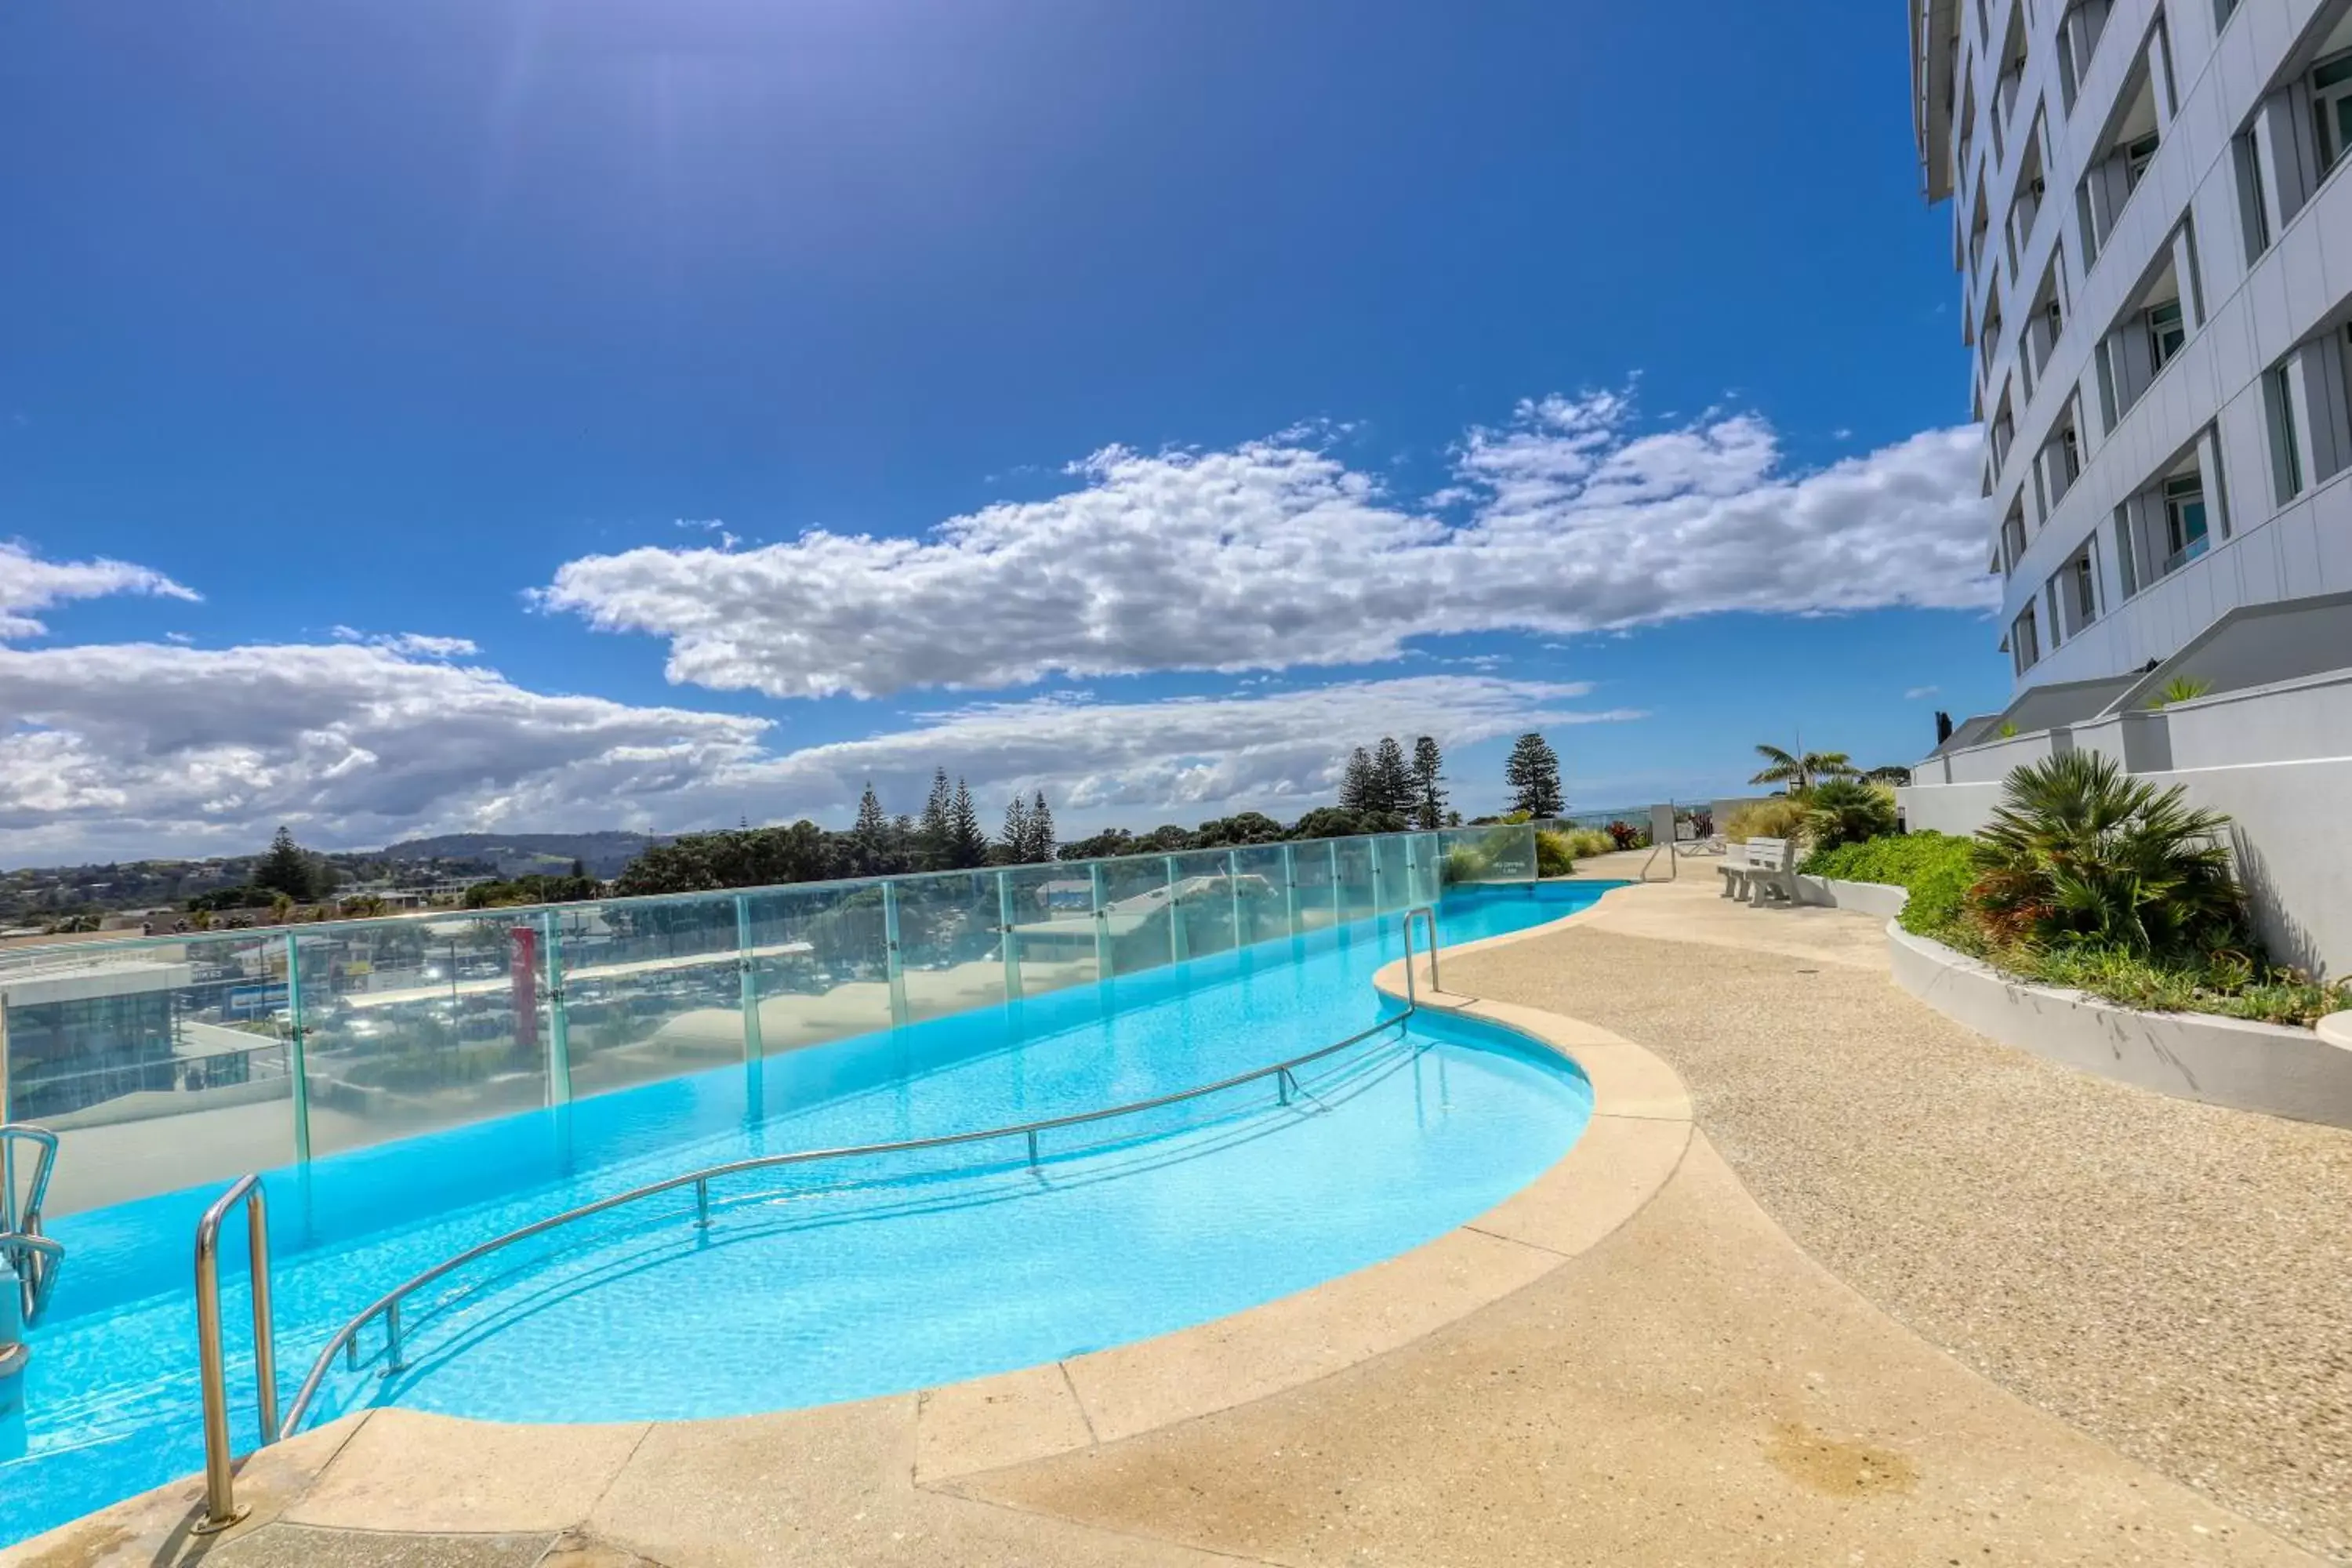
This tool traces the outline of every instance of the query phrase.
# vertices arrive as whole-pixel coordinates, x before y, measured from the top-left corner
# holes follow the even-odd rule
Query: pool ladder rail
[[[218,1298],[218,1234],[228,1215],[242,1204],[247,1211],[260,1431],[264,1446],[297,1433],[339,1352],[354,1370],[360,1365],[359,1331],[379,1319],[384,1329],[384,1376],[406,1370],[401,1304],[416,1291],[474,1261],[523,1240],[634,1202],[691,1186],[697,1229],[711,1226],[711,1182],[754,1170],[1021,1138],[1032,1167],[1040,1164],[1039,1133],[1132,1115],[1272,1079],[1279,1105],[1288,1107],[1302,1093],[1295,1069],[1406,1025],[1418,1008],[1414,974],[1413,921],[1427,921],[1431,987],[1438,988],[1436,917],[1431,905],[1409,908],[1404,917],[1405,1005],[1373,1026],[1305,1054],[1207,1084],[1123,1105],[1009,1126],[877,1144],[794,1152],[732,1162],[656,1182],[550,1216],[466,1249],[394,1288],[343,1325],[321,1350],[280,1425],[278,1418],[266,1200],[257,1173],[240,1178],[207,1210],[199,1224],[195,1250],[197,1315],[207,1479],[206,1518],[193,1528],[200,1534],[223,1531],[246,1517],[247,1510],[236,1504]],[[775,1189],[733,1195],[738,1204],[772,1194]]]
[[[29,1123],[0,1124],[0,1263],[14,1272],[18,1292],[18,1312],[25,1329],[36,1325],[47,1306],[63,1259],[64,1248],[41,1232],[42,1210],[57,1155],[58,1136],[48,1129]],[[16,1153],[20,1145],[30,1145],[35,1152],[29,1183],[20,1188]],[[5,1352],[0,1352],[0,1375],[5,1375]],[[0,1343],[9,1336],[0,1332]]]

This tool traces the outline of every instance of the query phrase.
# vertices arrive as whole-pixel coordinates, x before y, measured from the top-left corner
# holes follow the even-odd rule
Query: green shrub
[[[1999,968],[2042,984],[2078,990],[2113,1004],[2148,1011],[2208,1013],[2275,1024],[2308,1026],[2327,1014],[2352,1005],[2352,981],[2326,985],[2293,971],[2261,970],[2243,954],[2222,952],[2186,961],[2156,962],[2119,949],[2094,944],[2070,944],[2049,948],[2022,947],[1996,952],[1991,957]]]
[[[1570,857],[1580,859],[1609,853],[1615,847],[1611,835],[1602,828],[1588,828],[1559,829],[1560,836],[1566,838]]]
[[[1902,886],[1910,893],[1899,922],[1904,929],[1977,956],[2016,979],[2080,991],[2118,1005],[2155,1011],[2193,1011],[2280,1024],[2307,1026],[2329,1012],[2352,1007],[2352,981],[2325,986],[2296,972],[2269,969],[2249,942],[2154,956],[2094,937],[2068,936],[2046,942],[2005,933],[2006,921],[1986,922],[1981,906],[1972,899],[1998,852],[1968,838],[1921,831],[1816,851],[1800,868],[1809,875]]]
[[[1974,952],[1982,948],[1964,921],[1967,895],[1979,876],[1976,844],[1971,839],[1925,831],[1906,835],[1890,835],[1813,852],[1801,864],[1801,870],[1809,875],[1904,887],[1910,894],[1900,920],[1904,929]]]
[[[1465,843],[1456,843],[1446,850],[1441,868],[1441,885],[1475,882],[1485,879],[1491,867],[1490,859],[1475,847]]]
[[[1891,788],[1854,779],[1836,778],[1817,784],[1806,798],[1806,831],[1817,852],[1894,834],[1897,824],[1895,804]]]
[[[1790,838],[1801,837],[1806,826],[1806,811],[1801,802],[1783,796],[1741,804],[1729,814],[1724,827],[1727,838],[1733,842],[1743,842],[1757,837]]]
[[[1574,871],[1574,851],[1571,837],[1567,831],[1549,829],[1537,830],[1535,839],[1538,873],[1540,878],[1566,877]]]
[[[1971,895],[1972,914],[1990,938],[2002,944],[2084,942],[2141,957],[2183,958],[2245,945],[2243,904],[2221,834],[2230,820],[2221,813],[2190,807],[2180,785],[2162,790],[2127,775],[2104,753],[2076,751],[2019,767],[2004,782],[2003,803],[1979,837],[1982,874]]]

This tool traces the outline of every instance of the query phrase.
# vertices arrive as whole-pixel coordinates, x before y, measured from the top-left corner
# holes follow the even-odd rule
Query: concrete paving
[[[1873,933],[1881,922],[1829,910],[1758,910],[1667,887],[1612,896],[1568,929],[1449,960],[1447,984],[1578,1015],[1642,1042],[1673,1063],[1690,1088],[1702,1126],[1764,1209],[1817,1259],[1910,1328],[2043,1409],[2326,1556],[2352,1562],[2352,1317],[2344,1308],[2352,1255],[2352,1132],[2189,1102],[2106,1081],[1983,1040],[1904,994],[1869,968],[1838,964],[1839,927]],[[1780,951],[1733,947],[1750,930],[1769,932]]]
[[[1917,1007],[1871,970],[1853,915],[1708,908],[1712,885],[1695,879],[1613,896],[1569,926],[1447,956],[1445,1002],[1541,1033],[1589,1066],[1601,1114],[1568,1159],[1528,1190],[1429,1247],[1328,1285],[1181,1334],[950,1389],[742,1420],[590,1427],[500,1427],[390,1409],[352,1418],[247,1461],[253,1519],[206,1552],[184,1534],[196,1493],[186,1482],[87,1520],[0,1558],[54,1568],[101,1563],[547,1563],[576,1568],[773,1563],[2312,1563],[2303,1548],[2223,1505],[2250,1496],[2133,1458],[2000,1386],[1878,1308],[1886,1287],[1864,1270],[1868,1300],[1805,1250],[1820,1215],[1788,1194],[1845,1193],[1917,1127],[1902,1117],[1875,1135],[1819,1108],[1843,1076],[1884,1071],[1885,1006]],[[1738,1040],[1757,1037],[1748,1053],[1799,1089],[1772,1098],[1831,1121],[1837,1134],[1779,1143],[1757,1131],[1756,1092],[1727,1087]],[[1993,1157],[2035,1160],[2053,1194],[2076,1154],[2062,1142],[2024,1152],[1994,1140]],[[1932,1147],[1963,1194],[1972,1147],[1964,1137]],[[1924,1275],[1965,1275],[1972,1258],[1912,1258]],[[2325,1547],[2326,1533],[2273,1512],[2267,1522]],[[1864,1212],[1880,1195],[1866,1179],[1846,1201]],[[2095,1340],[2072,1352],[2086,1364],[2116,1349]],[[1871,1076],[1848,1098],[1885,1107]],[[1759,1024],[1798,1008],[1801,1032]],[[2158,1282],[2153,1311],[2181,1304]]]

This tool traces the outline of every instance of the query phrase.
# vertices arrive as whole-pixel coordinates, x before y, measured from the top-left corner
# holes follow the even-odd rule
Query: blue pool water
[[[1289,1108],[1264,1082],[1138,1118],[1045,1135],[1034,1170],[1018,1142],[761,1173],[719,1188],[713,1226],[695,1228],[688,1193],[634,1205],[498,1255],[409,1303],[407,1370],[383,1378],[378,1331],[362,1333],[362,1368],[330,1374],[314,1420],[377,1402],[499,1420],[578,1421],[704,1416],[794,1407],[984,1374],[1152,1335],[1232,1312],[1402,1252],[1493,1206],[1558,1159],[1590,1116],[1590,1088],[1569,1066],[1497,1029],[1425,1014],[1307,1068]],[[754,1083],[737,1067],[332,1157],[268,1176],[281,1397],[290,1395],[331,1331],[390,1286],[477,1242],[594,1198],[734,1158],[992,1127],[1126,1103],[1215,1080],[1326,1045],[1386,1016],[1370,977],[1402,950],[1395,916],[770,1058]],[[0,1419],[0,1544],[200,1468],[188,1245],[209,1188],[76,1215],[52,1226],[69,1258],[50,1316],[34,1334],[23,1414]],[[1558,919],[1596,898],[1603,884],[1457,890],[1441,906],[1442,940],[1454,943]],[[240,1450],[255,1441],[242,1247],[230,1247],[226,1302]]]

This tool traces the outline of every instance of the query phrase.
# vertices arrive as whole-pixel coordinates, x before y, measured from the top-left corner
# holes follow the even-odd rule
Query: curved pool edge
[[[1148,1339],[978,1379],[852,1403],[909,1405],[913,1482],[920,1488],[1114,1442],[1276,1395],[1409,1346],[1534,1283],[1596,1246],[1644,1208],[1678,1169],[1695,1131],[1689,1097],[1675,1069],[1633,1041],[1563,1014],[1423,989],[1418,1005],[1503,1029],[1565,1059],[1590,1080],[1594,1102],[1585,1130],[1560,1159],[1501,1203],[1435,1238],[1390,1258],[1230,1315]],[[529,1532],[568,1509],[566,1479],[602,1485],[650,1428],[761,1436],[803,1410],[678,1421],[589,1425],[509,1424],[384,1406],[348,1415],[240,1460],[240,1500],[255,1504],[248,1519],[211,1542],[224,1542],[282,1519],[306,1526],[386,1531]],[[201,1477],[187,1477],[0,1551],[0,1564],[42,1562],[58,1544],[179,1540],[202,1504]],[[1445,958],[1557,932],[1589,917],[1615,889],[1559,921],[1440,949]],[[323,1473],[349,1447],[362,1448],[407,1474],[341,1486]],[[1404,960],[1377,971],[1372,984],[1391,1000],[1404,998]]]
[[[1593,1247],[1643,1209],[1677,1170],[1694,1132],[1690,1100],[1678,1074],[1658,1056],[1609,1030],[1546,1010],[1423,988],[1419,1005],[1498,1027],[1566,1060],[1589,1079],[1594,1100],[1586,1129],[1562,1157],[1507,1199],[1441,1236],[1395,1257],[1215,1321],[1081,1356],[922,1391],[917,1413],[915,1481],[929,1486],[1134,1436],[1284,1393],[1408,1346],[1527,1287]],[[1583,920],[1621,888],[1612,888],[1592,904],[1545,924],[1440,949],[1441,959],[1555,933]],[[1402,958],[1377,971],[1373,986],[1393,1001],[1406,996]]]

